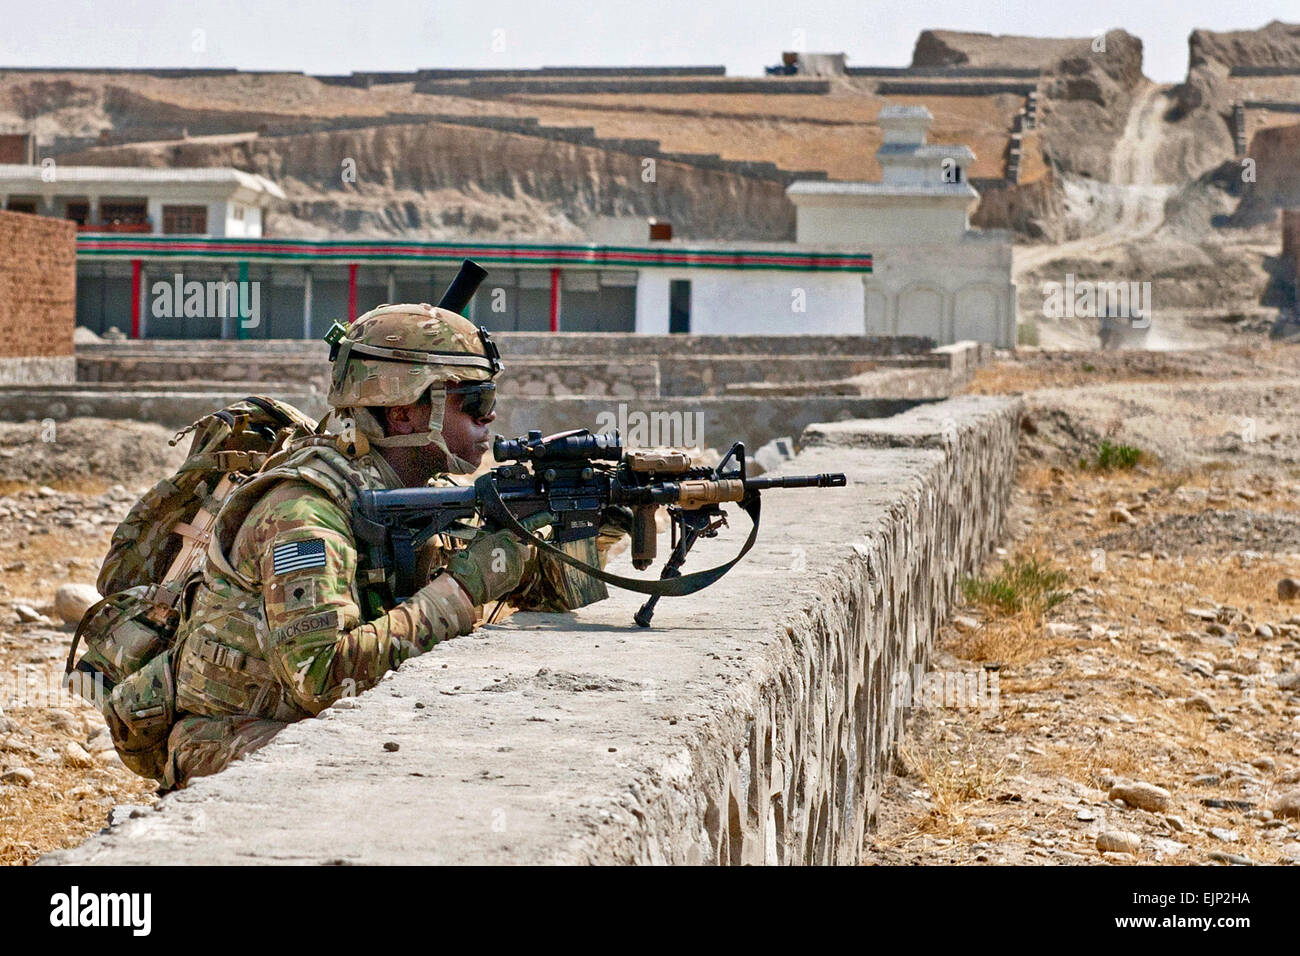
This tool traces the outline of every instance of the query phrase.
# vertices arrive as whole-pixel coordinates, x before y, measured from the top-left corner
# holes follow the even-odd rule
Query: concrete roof
[[[876,156],[882,159],[913,156],[921,158],[946,158],[950,157],[974,160],[975,156],[972,150],[965,145],[921,144],[895,143],[883,143],[877,150]]]
[[[263,176],[231,168],[170,168],[75,166],[55,165],[57,180],[51,184],[41,179],[46,167],[35,165],[0,164],[0,185],[9,186],[20,185],[32,187],[41,192],[47,187],[72,184],[118,186],[150,186],[203,185],[228,186],[232,190],[242,188],[283,200],[286,196],[277,184]]]
[[[927,108],[923,106],[886,105],[878,113],[877,122],[883,120],[906,119],[921,119],[932,120],[933,116]]]
[[[793,183],[787,188],[787,195],[792,197],[801,196],[956,196],[973,197],[979,194],[966,183],[899,184],[891,183],[801,180]]]

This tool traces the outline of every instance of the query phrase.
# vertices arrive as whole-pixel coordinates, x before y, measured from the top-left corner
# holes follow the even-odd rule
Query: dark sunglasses
[[[475,420],[488,417],[495,407],[496,395],[496,385],[491,382],[474,382],[445,387],[446,394],[461,396],[461,410]]]

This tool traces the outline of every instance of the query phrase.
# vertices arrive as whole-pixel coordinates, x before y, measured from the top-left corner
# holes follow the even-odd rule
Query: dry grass
[[[16,734],[0,737],[0,767],[7,769],[22,766],[35,771],[36,779],[30,786],[12,785],[0,786],[0,865],[27,865],[48,851],[77,845],[106,825],[109,810],[116,804],[151,804],[156,798],[156,783],[136,776],[118,762],[86,768],[70,766],[61,760],[42,762],[39,755],[51,749],[58,755],[71,740],[84,745],[88,728],[102,723],[102,718],[88,707],[54,701],[73,716],[73,727],[55,718],[49,706],[31,706],[11,709],[5,716],[31,735]],[[35,754],[24,750],[28,746]]]
[[[1009,616],[995,617],[976,630],[957,634],[949,646],[952,653],[965,660],[980,662],[996,662],[1005,665],[1021,665],[1041,657],[1051,649],[1052,642],[1043,634],[1041,612],[1028,609]]]
[[[911,775],[931,796],[930,812],[916,819],[913,834],[927,833],[948,836],[964,827],[972,805],[996,798],[1008,774],[1006,762],[993,760],[973,739],[969,732],[963,740],[946,746],[938,745],[922,750],[907,746],[900,748],[900,754]]]
[[[0,865],[29,865],[45,852],[78,845],[106,825],[109,810],[116,804],[149,804],[155,799],[156,784],[124,771],[117,773],[96,769],[60,767],[37,767],[39,780],[51,785],[51,789],[16,786],[0,787]],[[94,785],[97,781],[112,781],[103,789]]]

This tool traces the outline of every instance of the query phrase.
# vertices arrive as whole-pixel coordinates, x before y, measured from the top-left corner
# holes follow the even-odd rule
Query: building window
[[[163,206],[163,234],[207,234],[207,208],[203,206]]]
[[[150,225],[147,213],[147,204],[142,201],[102,201],[101,206],[101,221],[106,226],[113,227],[146,228]]]
[[[243,221],[245,217],[245,212],[244,207],[240,204],[233,204],[232,213],[233,218],[238,221]]]
[[[9,199],[7,207],[9,211],[22,213],[37,214],[37,202],[34,200],[27,200]]]
[[[691,294],[691,280],[670,280],[670,316],[669,333],[690,333]]]
[[[89,203],[80,201],[69,201],[66,205],[66,209],[65,218],[74,222],[81,226],[87,225],[89,221]]]

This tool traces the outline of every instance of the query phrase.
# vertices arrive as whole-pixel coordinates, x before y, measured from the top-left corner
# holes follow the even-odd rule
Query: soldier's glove
[[[467,548],[457,551],[447,563],[446,570],[464,589],[474,605],[483,605],[514,590],[520,583],[529,553],[529,546],[506,529],[494,532],[480,534]],[[541,512],[524,519],[520,523],[532,533],[558,520],[550,512]]]
[[[632,533],[634,518],[632,508],[620,505],[614,505],[605,509],[602,515],[599,533],[602,538],[608,538],[613,541]]]

